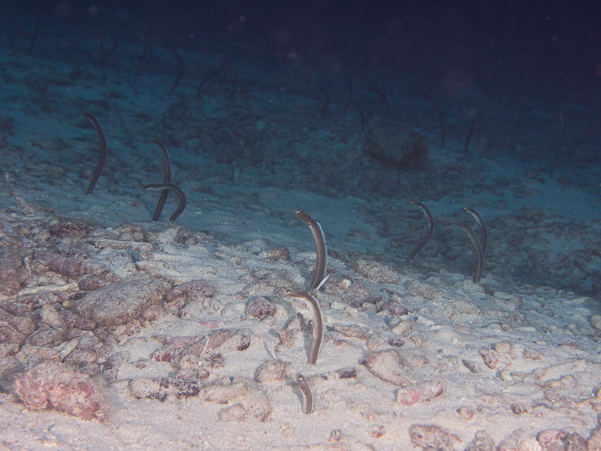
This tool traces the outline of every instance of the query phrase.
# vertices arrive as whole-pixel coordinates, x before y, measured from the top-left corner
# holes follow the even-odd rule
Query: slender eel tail
[[[313,411],[313,399],[311,391],[305,377],[299,372],[296,376],[297,385],[301,391],[303,398],[303,414],[311,414]]]
[[[168,152],[166,148],[162,142],[158,138],[153,138],[153,142],[158,145],[161,151],[163,163],[164,173],[164,183],[171,183],[171,175],[170,162]],[[152,220],[154,221],[158,221],[162,212],[168,196],[169,190],[165,188],[162,192],[156,207]]]
[[[475,272],[473,282],[479,284],[481,277],[483,265],[483,252],[482,247],[478,238],[473,230],[468,226],[459,222],[458,225],[464,229],[469,238],[474,250],[475,256]]]
[[[92,114],[86,112],[82,112],[83,115],[90,120],[94,127],[96,131],[99,141],[100,148],[99,151],[100,154],[98,163],[86,192],[86,196],[92,193],[98,180],[100,175],[103,168],[106,157],[106,143],[105,139],[104,134],[100,125],[96,119]]]
[[[314,318],[312,328],[312,338],[308,360],[308,364],[315,364],[317,359],[321,343],[323,339],[324,328],[323,323],[323,314],[318,301],[315,297],[300,291],[288,291],[288,295],[295,298],[300,299],[308,303],[313,311]]]

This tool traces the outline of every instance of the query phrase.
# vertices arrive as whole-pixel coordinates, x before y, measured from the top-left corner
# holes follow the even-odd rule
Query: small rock
[[[282,360],[271,360],[264,363],[259,366],[256,371],[255,380],[260,383],[267,382],[282,381],[285,379],[286,373],[290,365]]]
[[[456,436],[435,425],[412,425],[409,430],[412,443],[417,446],[427,449],[431,449],[439,451],[450,451],[454,450],[456,444],[460,443],[460,439]]]
[[[499,443],[497,447],[497,451],[514,451],[518,450],[523,451],[542,451],[542,447],[538,441],[535,438],[528,435],[522,430],[516,430],[511,434]]]
[[[595,314],[590,317],[590,322],[593,328],[594,328],[598,331],[601,331],[601,314]]]
[[[508,355],[504,353],[500,353],[489,349],[484,349],[479,352],[484,362],[489,368],[494,369],[501,371],[505,370],[507,367],[511,365],[511,359]]]
[[[398,352],[395,350],[384,350],[386,351],[371,352],[363,363],[369,370],[373,374],[383,380],[398,386],[405,387],[415,384],[416,381],[407,373],[408,364],[400,359]]]
[[[387,303],[384,309],[388,311],[390,315],[397,316],[403,316],[408,315],[409,311],[407,307],[399,302],[392,301],[388,303]]]
[[[377,439],[383,436],[386,432],[384,426],[380,425],[373,425],[367,431],[369,435],[373,438]]]
[[[341,379],[353,379],[357,377],[357,372],[355,368],[345,368],[337,370],[338,378]]]
[[[399,280],[398,274],[393,268],[385,266],[375,261],[361,258],[352,261],[351,266],[355,271],[367,278],[377,283],[386,284],[397,284]]]
[[[403,405],[407,406],[415,404],[429,401],[437,397],[442,393],[443,389],[442,385],[439,383],[434,381],[430,381],[425,383],[415,385],[399,389],[396,393],[396,401]]]
[[[247,416],[246,410],[242,404],[238,403],[228,408],[222,410],[219,415],[221,421],[243,421]]]
[[[363,302],[368,299],[371,295],[368,289],[360,282],[353,282],[344,292],[341,297],[345,302],[354,306],[355,307],[360,307]]]
[[[201,391],[201,396],[204,401],[220,404],[225,404],[230,402],[246,393],[246,386],[242,382],[228,385],[215,384],[204,387]]]
[[[0,343],[13,343],[20,344],[24,342],[26,338],[26,336],[16,330],[8,323],[4,321],[0,321]]]
[[[462,362],[465,367],[469,369],[472,373],[477,374],[480,372],[480,369],[479,369],[477,364],[474,362],[463,359]]]
[[[51,327],[64,328],[66,325],[65,321],[55,309],[52,305],[47,304],[42,306],[41,313],[41,322]]]
[[[405,334],[410,331],[413,327],[414,326],[414,322],[410,320],[403,320],[394,326],[391,330],[393,333],[401,335]]]
[[[566,451],[587,451],[590,449],[587,441],[583,437],[576,433],[567,434],[566,443]]]
[[[241,404],[249,415],[260,421],[265,421],[271,413],[271,407],[268,399],[265,394],[258,390],[250,390],[241,398]]]
[[[336,443],[341,441],[342,439],[342,435],[340,430],[338,429],[332,431],[329,438],[329,442],[333,442]]]
[[[523,403],[519,402],[518,403],[514,403],[510,405],[510,407],[514,414],[518,415],[522,415],[523,414],[528,413],[529,409],[527,405]]]
[[[248,308],[248,314],[253,317],[263,320],[269,316],[273,316],[276,312],[276,306],[266,298],[261,296],[262,297],[257,297],[250,301]]]
[[[279,260],[290,262],[291,260],[290,253],[287,247],[280,247],[278,248],[270,249],[265,253],[266,261],[270,263],[274,263]]]
[[[468,407],[466,406],[461,406],[456,410],[458,414],[460,419],[465,422],[472,420],[474,416],[474,411]]]
[[[214,384],[206,387],[201,390],[201,396],[205,401],[223,404],[240,404],[244,409],[246,414],[260,421],[267,419],[271,412],[271,407],[267,398],[264,393],[254,386],[251,382],[244,381],[224,385],[218,384]],[[227,420],[234,418],[236,419],[241,417],[239,410],[230,413],[229,408],[223,411],[222,419]]]
[[[495,451],[494,443],[492,439],[488,433],[484,430],[481,430],[476,433],[474,440],[465,448],[465,451]]]

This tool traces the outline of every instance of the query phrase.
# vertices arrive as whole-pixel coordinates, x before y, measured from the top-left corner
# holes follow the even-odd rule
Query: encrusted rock
[[[250,346],[251,342],[251,334],[247,331],[241,330],[237,330],[230,335],[223,343],[220,347],[220,351],[225,353],[233,351],[243,351],[247,350]]]
[[[186,398],[199,395],[200,390],[200,386],[198,382],[194,381],[185,381],[178,378],[139,378],[132,381],[130,389],[132,394],[137,398],[157,399],[163,402],[170,394],[179,399]]]
[[[396,350],[384,350],[386,351],[371,352],[367,357],[363,363],[369,370],[373,374],[383,380],[398,386],[405,387],[415,384],[416,381],[408,374],[408,364],[402,360]]]
[[[90,228],[87,223],[77,220],[72,221],[64,222],[54,227],[50,230],[50,234],[56,236],[60,238],[68,237],[75,238],[81,238],[88,235]]]
[[[36,324],[32,316],[27,314],[25,315],[13,315],[9,313],[4,310],[0,309],[0,322],[6,322],[13,328],[17,331],[25,335],[28,335],[33,332],[36,328]],[[0,343],[2,340],[0,337]]]
[[[86,274],[108,277],[115,279],[117,278],[103,265],[95,262],[85,256],[65,257],[59,254],[44,251],[40,251],[35,253],[35,259],[46,266],[53,271],[67,275],[73,278],[78,278]]]
[[[27,339],[27,343],[33,346],[53,347],[58,345],[67,340],[67,336],[66,329],[62,328],[54,328],[43,326],[30,335]]]
[[[341,297],[345,302],[350,304],[355,307],[359,307],[366,300],[371,296],[369,290],[365,287],[363,283],[356,281],[351,284],[344,292]]]
[[[107,408],[107,402],[101,390],[91,377],[60,364],[50,363],[43,363],[34,367],[15,381],[13,389],[27,408],[37,410],[56,409],[87,420],[95,419],[102,420],[105,416]]]
[[[64,308],[60,313],[67,327],[79,329],[87,331],[92,331],[96,329],[97,325],[96,321],[89,320],[78,314]]]
[[[21,333],[16,330],[8,323],[4,321],[0,321],[0,343],[15,343],[20,344],[24,342],[26,337],[25,335]]]
[[[24,285],[29,276],[29,274],[22,261],[18,256],[18,250],[9,248],[0,251],[0,293],[9,296],[15,295]]]
[[[409,311],[407,307],[404,305],[398,302],[394,301],[390,301],[384,306],[385,310],[387,310],[390,315],[397,316],[403,316],[408,315]]]
[[[276,262],[278,260],[286,261],[287,262],[291,261],[290,253],[288,247],[280,247],[278,248],[274,248],[269,250],[265,253],[267,262],[272,263]]]
[[[431,300],[443,300],[444,296],[442,292],[431,285],[427,283],[415,280],[411,282],[407,288],[408,291],[414,294],[425,298]]]
[[[88,293],[78,304],[76,309],[78,313],[88,320],[93,320],[102,325],[119,325],[124,324],[140,316],[145,308],[151,304],[157,303],[169,287],[167,283],[159,279],[142,279],[135,281],[109,285],[97,291]]]
[[[200,297],[207,298],[212,298],[217,295],[217,290],[205,280],[192,280],[192,281],[181,284],[175,287],[166,294],[165,298],[166,302],[170,303],[187,296],[192,296],[196,298]]]
[[[273,316],[276,312],[276,306],[266,298],[261,296],[255,298],[251,300],[248,306],[248,314],[253,317],[263,320],[269,316]]]

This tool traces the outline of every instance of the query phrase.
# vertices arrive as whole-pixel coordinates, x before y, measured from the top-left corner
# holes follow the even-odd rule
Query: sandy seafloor
[[[348,85],[340,70],[313,72],[291,62],[262,63],[251,47],[231,47],[229,75],[236,80],[237,92],[229,99],[230,84],[209,83],[196,98],[198,81],[221,64],[214,48],[201,42],[179,51],[185,63],[185,74],[171,97],[167,94],[176,74],[175,57],[163,46],[155,44],[155,59],[141,76],[133,77],[143,45],[124,41],[99,69],[96,42],[91,36],[41,38],[27,55],[28,37],[4,35],[0,51],[0,166],[11,182],[0,191],[2,342],[0,413],[0,448],[13,450],[312,449],[466,449],[480,430],[481,449],[543,449],[541,431],[574,450],[598,430],[597,413],[601,411],[600,300],[598,293],[601,284],[598,137],[596,101],[580,93],[581,103],[562,104],[567,130],[555,173],[548,172],[561,130],[556,101],[481,90],[458,79],[430,86],[439,98],[447,123],[446,146],[441,150],[438,122],[431,119],[432,105],[415,89],[429,84],[401,73],[381,70],[353,74],[356,96],[366,106],[380,100],[370,88],[385,85],[391,110],[379,109],[362,129],[356,108],[344,113]],[[86,373],[94,396],[105,396],[95,419],[88,420],[55,409],[29,410],[14,387],[36,368],[56,370]],[[311,313],[302,302],[286,296],[286,289],[308,290],[316,258],[311,232],[293,211],[299,207],[321,223],[329,246],[328,280],[316,295],[323,308],[327,331],[316,365],[307,364]],[[422,134],[429,150],[423,169],[392,169],[367,157],[363,150],[371,132],[393,135],[405,127]],[[174,224],[166,220],[178,204],[172,192],[159,223],[150,221],[159,193],[140,189],[142,184],[162,182],[161,154],[150,138],[157,136],[165,142],[171,155],[172,180],[186,192],[187,208]],[[481,283],[472,283],[473,250],[458,221],[478,228],[462,206],[478,209],[488,223],[490,236]],[[98,140],[82,110],[96,115],[106,136],[109,157],[92,196],[84,195],[97,160]],[[425,219],[411,199],[427,204],[436,222],[432,239],[408,266],[405,257],[425,232]],[[398,402],[399,391],[441,386],[441,395],[409,406]],[[300,371],[308,379],[314,398],[314,413],[305,416],[294,376]],[[275,309],[263,321],[249,314],[249,307],[261,296]],[[468,155],[463,154],[469,107],[476,112],[476,128]],[[174,296],[174,287],[196,280],[205,288]],[[320,85],[331,91],[328,111],[322,114]],[[123,288],[123,311],[112,311],[113,294]],[[85,287],[76,269],[85,267],[96,279]],[[15,318],[26,318],[36,331],[19,332]],[[65,398],[75,388],[64,382],[56,396]],[[73,315],[87,319],[86,326],[74,327]],[[67,49],[61,56],[49,57],[60,45]],[[85,306],[96,295],[96,311]]]

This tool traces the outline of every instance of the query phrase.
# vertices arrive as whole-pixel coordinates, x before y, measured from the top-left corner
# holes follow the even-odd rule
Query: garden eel
[[[462,223],[457,224],[464,229],[468,236],[470,240],[474,250],[476,259],[475,266],[474,283],[478,283],[480,282],[483,264],[483,250],[481,245],[474,231],[468,226]]]
[[[411,200],[410,203],[421,208],[423,212],[426,217],[428,223],[428,227],[426,235],[424,237],[411,252],[407,258],[405,263],[408,264],[426,244],[432,235],[434,226],[432,217],[427,207],[423,204],[419,202]]]
[[[170,162],[168,153],[166,148],[160,140],[155,137],[151,140],[159,146],[162,155],[164,172],[164,183],[170,183],[171,179]],[[169,190],[165,188],[162,192],[153,216],[152,221],[158,221],[160,217],[163,208],[166,202],[168,196]]]
[[[464,211],[472,215],[476,221],[480,229],[481,237],[480,242],[482,249],[482,253],[484,254],[486,250],[488,237],[488,233],[486,224],[483,218],[478,212],[471,208],[467,207],[463,207]]]
[[[306,301],[310,305],[313,312],[312,333],[312,337],[308,360],[308,364],[315,364],[317,359],[319,350],[323,337],[324,330],[323,321],[323,314],[318,301],[315,297],[304,292],[288,290],[287,294],[292,297]]]
[[[163,183],[161,184],[151,184],[143,185],[142,188],[146,190],[151,189],[171,190],[177,193],[179,197],[180,202],[178,207],[172,215],[169,220],[174,222],[180,214],[184,211],[186,204],[186,199],[185,195],[181,189],[177,185],[170,183]]]
[[[104,135],[100,125],[96,119],[92,114],[86,112],[82,112],[83,116],[89,119],[93,125],[96,131],[99,141],[100,147],[99,152],[100,150],[99,160],[85,195],[88,195],[92,193],[101,173],[106,157],[106,143]]]
[[[327,261],[327,247],[324,233],[320,224],[314,220],[307,214],[299,209],[296,209],[295,212],[309,227],[313,235],[315,241],[317,256],[316,266],[312,282],[310,288],[311,290],[320,288],[325,281],[325,276]]]
[[[303,413],[307,414],[311,414],[313,410],[313,403],[312,394],[310,390],[309,386],[305,378],[302,374],[298,373],[296,377],[297,384],[301,391],[303,396]]]

